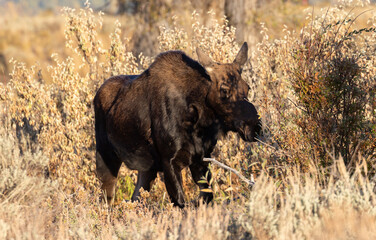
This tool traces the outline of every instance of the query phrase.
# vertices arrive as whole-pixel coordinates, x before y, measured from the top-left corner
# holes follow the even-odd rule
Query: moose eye
[[[230,96],[230,92],[228,88],[221,88],[220,91],[220,97],[223,99],[228,99]]]

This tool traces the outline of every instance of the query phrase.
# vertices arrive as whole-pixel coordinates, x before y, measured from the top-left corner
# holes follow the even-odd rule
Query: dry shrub
[[[152,62],[150,58],[133,55],[128,48],[128,39],[122,40],[120,23],[116,22],[107,47],[97,35],[103,20],[89,8],[77,10],[65,9],[67,47],[80,57],[77,63],[74,55],[65,59],[55,54],[48,72],[41,72],[38,65],[29,68],[15,60],[10,83],[6,86],[0,85],[0,113],[2,124],[0,131],[0,173],[3,177],[0,183],[0,237],[6,238],[107,239],[111,238],[154,239],[191,239],[196,238],[223,239],[279,239],[326,238],[337,236],[344,238],[365,238],[374,236],[376,222],[374,170],[375,129],[375,81],[374,32],[366,32],[376,25],[374,19],[370,19],[370,26],[358,32],[351,15],[347,15],[343,7],[322,10],[315,18],[308,13],[307,24],[299,34],[285,29],[285,37],[272,41],[268,38],[266,26],[262,25],[263,40],[243,71],[243,76],[251,86],[249,97],[261,114],[264,125],[262,141],[254,144],[245,143],[234,134],[230,134],[219,141],[214,155],[217,159],[238,170],[248,177],[256,172],[256,187],[251,191],[234,175],[212,165],[214,204],[195,208],[189,205],[185,210],[174,209],[168,199],[161,176],[157,178],[150,192],[142,191],[140,203],[125,202],[132,195],[135,173],[123,167],[120,174],[115,206],[108,208],[100,198],[99,183],[95,175],[94,142],[92,99],[98,87],[110,76],[118,74],[138,74]],[[188,29],[180,28],[175,18],[175,25],[162,27],[159,39],[161,50],[182,49],[195,58],[195,47],[202,47],[216,62],[231,62],[240,48],[235,40],[235,29],[229,27],[226,20],[211,20],[204,24],[200,23],[198,14],[192,14],[194,24]],[[329,115],[330,108],[340,112],[344,104],[329,91],[352,91],[354,107],[360,110],[347,115],[352,120],[349,132],[327,131],[316,126],[327,127],[322,121],[343,127],[347,125],[344,115]],[[186,171],[184,185],[187,201],[197,197],[197,188]],[[345,166],[350,163],[342,150],[348,145],[353,159],[351,172]],[[339,141],[341,134],[349,136],[350,144]],[[50,84],[45,84],[45,78],[52,79]],[[348,73],[340,80],[338,75]],[[306,87],[310,91],[300,91]]]
[[[162,51],[173,50],[182,50],[191,55],[195,55],[197,46],[203,50],[215,61],[225,63],[233,60],[240,49],[235,37],[235,28],[230,26],[227,19],[225,17],[217,21],[214,11],[210,11],[209,14],[210,18],[206,24],[201,23],[199,14],[194,10],[191,17],[192,24],[191,28],[186,29],[179,27],[177,23],[178,17],[174,17],[173,25],[169,27],[167,26],[161,26],[159,40],[160,48]]]
[[[25,64],[14,61],[14,68],[4,96],[8,110],[8,117],[16,127],[18,134],[30,137],[32,145],[42,149],[50,158],[49,165],[49,172],[52,178],[60,180],[63,188],[71,193],[79,184],[91,191],[98,191],[99,184],[95,175],[94,150],[94,134],[93,130],[94,118],[92,107],[92,100],[99,85],[108,77],[121,72],[138,73],[138,66],[135,62],[135,58],[130,52],[126,52],[126,46],[119,37],[120,25],[117,23],[114,33],[110,35],[111,43],[108,49],[105,50],[97,36],[97,31],[102,24],[101,13],[97,19],[90,8],[79,10],[77,14],[74,9],[65,9],[66,24],[65,35],[68,47],[78,54],[82,59],[81,63],[76,63],[71,56],[62,61],[57,54],[53,54],[54,65],[49,66],[47,73],[42,73],[37,65],[27,69]],[[49,74],[52,84],[44,84],[44,74]],[[85,74],[80,74],[80,69],[86,69]]]
[[[307,15],[307,24],[298,33],[284,28],[285,36],[281,39],[269,41],[267,28],[263,26],[264,39],[258,46],[258,51],[254,59],[253,77],[258,80],[256,90],[257,94],[256,98],[265,127],[264,132],[267,137],[265,146],[271,157],[279,162],[298,164],[301,169],[307,171],[311,164],[327,167],[333,162],[333,155],[338,158],[341,154],[347,166],[354,168],[358,153],[363,154],[371,167],[375,154],[375,86],[375,57],[370,49],[374,46],[375,32],[374,23],[371,18],[368,27],[360,28],[356,26],[357,15],[348,11],[343,5],[322,9],[313,16],[309,11]],[[271,165],[275,165],[272,160],[268,160]]]

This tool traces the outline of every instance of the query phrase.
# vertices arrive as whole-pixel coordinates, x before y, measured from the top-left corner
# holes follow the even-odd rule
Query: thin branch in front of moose
[[[222,168],[230,171],[236,175],[243,181],[247,183],[250,187],[251,188],[255,185],[255,181],[254,180],[253,175],[251,175],[251,179],[248,179],[245,177],[238,171],[218,161],[213,158],[204,158],[203,161],[210,162]]]

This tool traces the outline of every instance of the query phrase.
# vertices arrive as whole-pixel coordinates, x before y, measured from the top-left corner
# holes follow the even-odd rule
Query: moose
[[[261,125],[259,117],[254,105],[247,100],[249,86],[241,77],[242,68],[247,60],[248,45],[244,42],[233,63],[215,63],[201,49],[197,48],[198,61],[193,60],[181,51],[170,51],[159,54],[149,68],[139,75],[122,75],[114,76],[105,81],[96,94],[94,101],[95,117],[96,159],[97,175],[102,183],[102,189],[106,194],[107,202],[111,204],[114,198],[116,181],[119,169],[123,162],[130,169],[138,171],[136,186],[131,201],[139,200],[141,186],[145,191],[150,189],[151,182],[156,178],[158,172],[163,172],[165,185],[171,201],[176,206],[183,208],[185,204],[181,172],[183,168],[189,167],[194,181],[202,189],[209,188],[208,184],[200,181],[205,175],[209,183],[211,176],[208,167],[208,163],[203,161],[203,157],[210,157],[219,136],[230,131],[237,132],[243,140],[252,142],[260,131]],[[200,196],[204,202],[209,203],[213,197],[212,193],[205,191],[200,191]]]

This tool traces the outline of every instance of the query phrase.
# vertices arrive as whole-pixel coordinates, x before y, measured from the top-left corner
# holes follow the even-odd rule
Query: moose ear
[[[241,68],[244,65],[247,60],[248,56],[248,47],[247,42],[244,42],[235,59],[234,62],[235,63],[239,65]]]
[[[198,60],[200,64],[204,66],[204,68],[208,68],[213,65],[213,62],[207,54],[206,56],[206,52],[205,54],[199,47],[198,49],[197,47],[196,52],[198,56]]]

